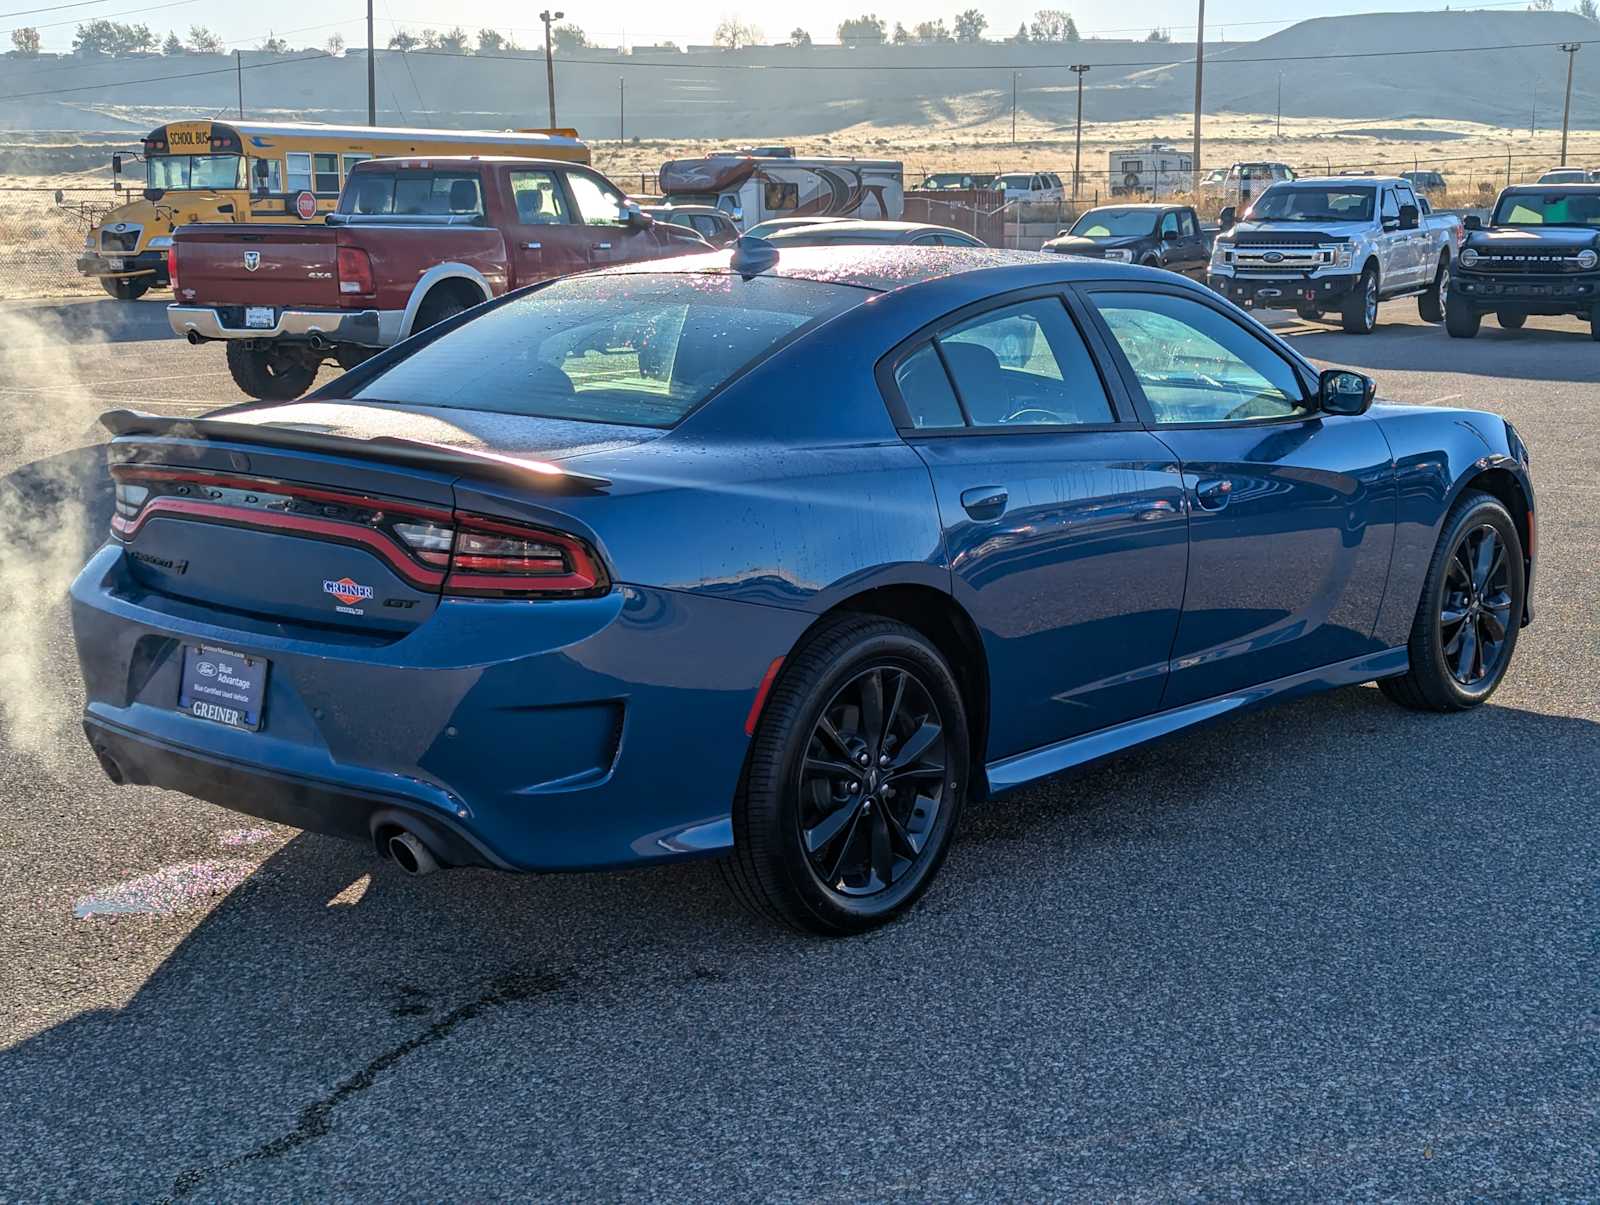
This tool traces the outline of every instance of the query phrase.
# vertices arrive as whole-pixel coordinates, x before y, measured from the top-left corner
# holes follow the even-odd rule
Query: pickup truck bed
[[[171,258],[176,303],[169,307],[169,325],[192,343],[225,340],[234,380],[251,396],[273,401],[296,397],[309,388],[324,360],[348,367],[415,332],[516,287],[594,267],[707,249],[694,231],[642,217],[601,175],[584,166],[519,158],[431,158],[427,160],[370,160],[352,170],[336,211],[324,225],[207,224],[179,228]]]

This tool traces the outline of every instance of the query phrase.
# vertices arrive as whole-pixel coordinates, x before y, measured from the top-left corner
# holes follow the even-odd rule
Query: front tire
[[[1522,543],[1514,519],[1497,498],[1471,490],[1459,500],[1446,521],[1428,571],[1408,644],[1410,667],[1404,676],[1382,680],[1379,685],[1388,698],[1411,709],[1445,712],[1468,710],[1485,702],[1502,681],[1514,653],[1524,609],[1526,585]]]
[[[928,887],[945,856],[968,785],[969,746],[965,709],[958,685],[946,661],[924,636],[903,624],[882,617],[851,615],[829,621],[787,660],[762,712],[734,813],[734,851],[724,868],[732,891],[756,912],[801,929],[828,936],[859,933],[884,923],[910,908]]]
[[[154,285],[154,276],[136,276],[134,277],[102,277],[99,282],[106,293],[117,300],[128,301],[138,300]]]
[[[269,401],[288,401],[299,397],[311,387],[319,371],[320,363],[274,342],[265,347],[252,347],[243,341],[229,341],[227,345],[226,355],[229,371],[239,388],[254,399]]]
[[[1496,310],[1496,322],[1502,329],[1511,330],[1518,330],[1523,328],[1527,320],[1527,314],[1512,311]]]
[[[1369,265],[1363,269],[1356,287],[1344,298],[1341,309],[1342,327],[1346,333],[1369,335],[1375,329],[1378,309],[1379,287],[1377,271],[1373,266]]]
[[[1431,323],[1438,323],[1444,319],[1448,301],[1450,270],[1449,258],[1441,255],[1435,277],[1428,290],[1418,297],[1418,305],[1419,315],[1422,320]]]
[[[1459,300],[1453,293],[1448,299],[1446,308],[1445,323],[1447,332],[1451,337],[1471,339],[1477,335],[1481,326],[1482,315],[1468,304]]]

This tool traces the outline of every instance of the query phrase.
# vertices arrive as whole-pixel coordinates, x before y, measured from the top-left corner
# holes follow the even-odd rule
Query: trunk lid
[[[196,303],[217,306],[285,306],[337,309],[342,304],[337,279],[338,229],[323,225],[277,225],[268,223],[187,225],[175,237],[180,303]]]

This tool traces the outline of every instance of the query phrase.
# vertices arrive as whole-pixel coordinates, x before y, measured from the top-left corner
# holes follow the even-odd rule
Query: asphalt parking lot
[[[0,308],[0,501],[44,553],[11,543],[2,560],[8,649],[0,658],[0,1199],[583,1198],[664,1199],[1554,1197],[1600,1196],[1600,577],[1600,346],[1568,319],[1456,342],[1394,302],[1368,339],[1292,320],[1281,328],[1315,360],[1363,368],[1394,401],[1483,407],[1511,417],[1531,447],[1540,507],[1537,615],[1494,702],[1464,717],[1419,717],[1360,687],[1246,716],[968,811],[941,880],[910,917],[865,939],[825,942],[777,932],[741,912],[705,863],[627,874],[519,878],[466,870],[412,881],[362,847],[263,824],[170,794],[106,784],[76,729],[77,671],[59,592],[107,517],[91,419],[114,404],[190,413],[237,397],[218,351],[168,339],[158,302]]]

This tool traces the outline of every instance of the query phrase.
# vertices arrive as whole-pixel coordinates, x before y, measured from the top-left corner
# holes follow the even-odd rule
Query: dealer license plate
[[[247,307],[245,311],[245,326],[254,329],[269,329],[276,325],[275,311],[273,307]]]
[[[114,257],[109,257],[107,261],[109,267],[113,270],[119,271],[124,269],[125,263],[124,258]]]
[[[180,709],[194,716],[237,728],[254,731],[260,729],[269,663],[264,659],[210,646],[185,646],[178,704]]]

